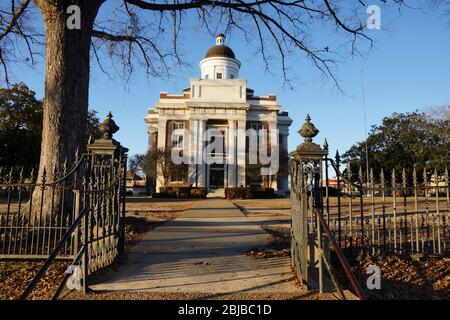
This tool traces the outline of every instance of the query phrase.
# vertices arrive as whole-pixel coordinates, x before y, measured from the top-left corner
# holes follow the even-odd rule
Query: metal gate
[[[328,272],[329,281],[337,285],[330,262],[330,246],[340,262],[356,293],[362,297],[362,292],[350,268],[351,264],[357,257],[372,256],[400,255],[406,257],[413,255],[428,255],[441,256],[450,254],[450,216],[449,177],[447,168],[429,168],[425,165],[418,164],[413,168],[403,168],[399,171],[393,170],[388,174],[381,168],[377,170],[369,168],[363,172],[363,167],[353,168],[348,163],[344,174],[340,169],[341,161],[338,151],[334,160],[328,157],[328,145],[326,141],[323,147],[311,141],[319,132],[311,122],[309,115],[299,133],[305,140],[291,155],[292,243],[292,264],[299,278],[311,288],[323,289],[326,281],[323,271],[324,264]],[[332,177],[335,186],[330,186]]]
[[[101,268],[109,266],[124,249],[125,239],[125,191],[127,150],[111,137],[120,128],[113,122],[111,112],[100,127],[103,137],[88,144],[87,153],[80,155],[76,154],[74,167],[68,170],[64,164],[59,171],[55,167],[51,173],[52,180],[47,179],[48,172],[45,168],[39,178],[32,173],[25,180],[23,168],[17,172],[10,169],[6,175],[0,172],[0,189],[2,193],[0,205],[0,259],[47,259],[49,264],[54,259],[71,259],[76,264],[83,258],[83,278]]]

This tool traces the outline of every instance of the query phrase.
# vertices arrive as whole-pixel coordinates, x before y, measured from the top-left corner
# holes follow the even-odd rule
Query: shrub
[[[190,192],[190,196],[193,198],[198,199],[205,199],[207,196],[207,192],[206,188],[194,187],[195,188],[191,188]]]
[[[237,188],[227,188],[225,191],[225,197],[230,200],[235,199],[265,199],[272,198],[276,197],[274,188],[251,187],[239,187]]]
[[[160,187],[160,193],[155,196],[161,198],[173,198],[184,199],[188,198],[205,199],[208,193],[206,188],[201,187],[179,186],[171,186],[167,187]]]
[[[276,196],[275,191],[273,188],[260,188],[257,192],[258,194],[258,198],[268,199],[277,197]]]
[[[225,197],[228,199],[245,199],[246,195],[246,188],[240,187],[236,187],[234,188],[226,188],[225,191]]]
[[[169,190],[166,192],[167,198],[177,198],[177,192],[173,190]]]
[[[160,192],[161,194],[165,194],[170,190],[172,190],[172,187],[160,187]]]

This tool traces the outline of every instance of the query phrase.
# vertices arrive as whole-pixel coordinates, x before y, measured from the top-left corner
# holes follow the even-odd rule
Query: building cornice
[[[250,105],[246,103],[230,103],[222,102],[192,101],[187,101],[186,103],[186,107],[190,108],[215,109],[239,109],[248,110],[250,107]]]

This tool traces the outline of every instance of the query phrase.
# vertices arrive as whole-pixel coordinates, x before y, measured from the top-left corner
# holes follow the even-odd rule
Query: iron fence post
[[[120,235],[119,242],[120,240],[119,249],[119,255],[120,255],[124,254],[125,250],[125,235],[125,229],[126,207],[126,186],[127,164],[127,157],[125,156],[123,160],[123,175],[122,188],[121,192],[122,194],[122,204],[120,221],[119,225],[120,231]]]
[[[323,273],[323,268],[322,255],[323,251],[322,246],[322,237],[321,224],[318,215],[316,215],[317,237],[318,256],[319,268],[319,292],[322,293],[324,292]]]
[[[339,246],[343,247],[342,246],[342,234],[341,221],[342,219],[341,214],[342,216],[341,209],[341,201],[340,182],[341,182],[339,173],[338,175],[337,173],[337,192],[338,220],[338,240]],[[336,155],[335,157],[336,161],[336,165],[338,172],[340,169],[340,156],[338,151],[336,151]]]
[[[84,225],[83,223],[84,234],[83,238],[84,246],[83,263],[82,261],[83,267],[83,293],[87,294],[88,290],[88,284],[89,262],[89,226],[90,216],[92,213],[91,209],[86,215],[84,218]]]
[[[79,217],[80,211],[80,203],[81,205],[80,198],[80,191],[78,190],[73,190],[74,196],[74,200],[75,204],[74,209],[74,221]],[[79,236],[78,232],[74,232],[73,244],[73,248],[72,253],[76,255],[78,251],[79,245]]]

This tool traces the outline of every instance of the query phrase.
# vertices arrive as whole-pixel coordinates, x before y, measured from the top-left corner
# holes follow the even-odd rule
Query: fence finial
[[[336,155],[335,156],[336,162],[340,162],[341,158],[338,150],[336,150]]]
[[[304,142],[297,146],[297,149],[290,154],[295,158],[300,159],[305,159],[316,160],[321,159],[328,154],[328,143],[325,139],[324,149],[318,144],[313,143],[312,139],[318,135],[319,131],[314,125],[311,121],[309,113],[306,118],[306,121],[298,132],[304,139]]]
[[[313,123],[309,122],[311,121],[310,115],[309,117],[309,113],[306,118],[306,121],[298,132],[304,139],[305,137],[305,143],[310,143],[312,142],[312,138],[316,137],[320,131],[315,127]]]
[[[115,134],[119,129],[119,125],[118,127],[113,119],[112,121],[113,116],[111,112],[112,111],[110,111],[105,119],[102,123],[99,128],[101,133],[103,134],[103,138],[108,140],[112,139],[113,134]]]

